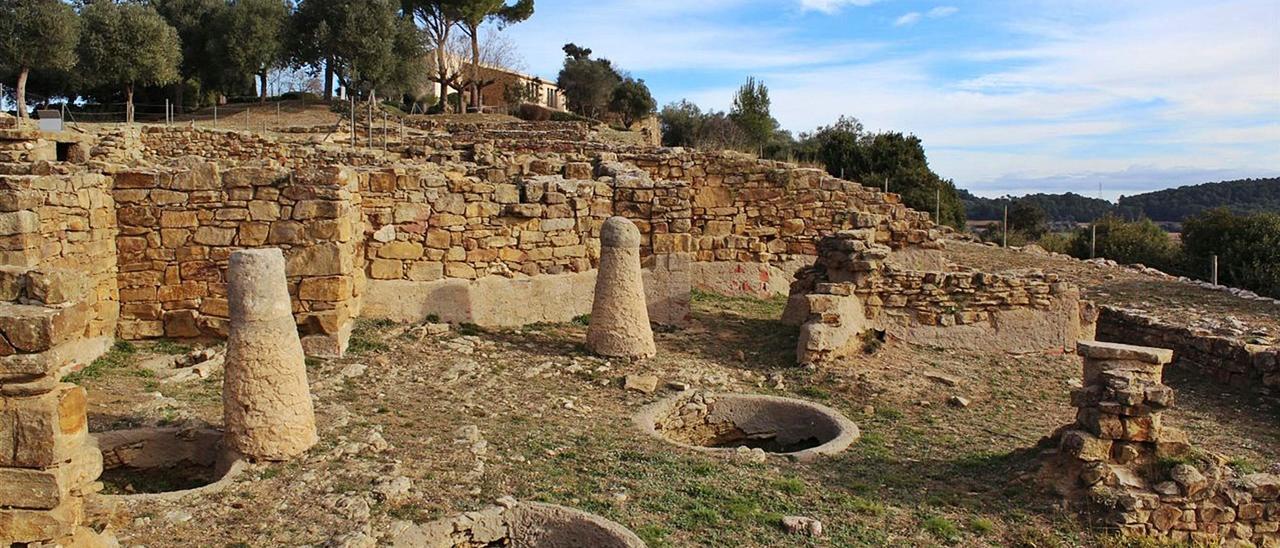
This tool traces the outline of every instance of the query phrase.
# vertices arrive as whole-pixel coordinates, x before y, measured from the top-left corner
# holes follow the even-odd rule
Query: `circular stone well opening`
[[[685,392],[658,402],[644,409],[635,419],[642,430],[679,445],[710,452],[736,452],[744,448],[782,455],[803,461],[840,452],[856,441],[860,434],[856,425],[834,409],[802,400],[762,395],[710,394],[699,392]]]
[[[222,447],[223,432],[209,429],[144,428],[142,429],[111,431],[94,434],[103,455],[104,468],[100,478],[104,485],[103,495],[145,498],[175,498],[197,493],[208,493],[224,487],[244,466],[244,462],[225,452]]]
[[[507,546],[531,548],[561,548],[580,547],[607,548],[642,548],[646,545],[631,531],[616,523],[583,511],[550,504],[520,502],[508,507],[494,507],[479,511],[471,512],[425,524],[392,531],[392,544],[399,545],[402,540],[408,545],[447,546],[458,548],[470,548]]]

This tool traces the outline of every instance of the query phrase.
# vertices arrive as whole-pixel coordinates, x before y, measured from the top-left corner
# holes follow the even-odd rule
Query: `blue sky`
[[[534,18],[504,31],[517,43],[528,71],[554,78],[562,61],[561,45],[570,41],[588,47],[649,84],[660,104],[687,98],[706,108],[728,109],[734,89],[748,76],[759,77],[770,87],[775,117],[790,131],[807,131],[847,114],[859,118],[869,129],[905,131],[922,137],[934,170],[983,196],[1070,191],[1097,196],[1100,181],[1105,197],[1230,178],[1280,175],[1280,1],[1022,0],[921,2],[912,0],[597,0],[593,1],[537,0]]]

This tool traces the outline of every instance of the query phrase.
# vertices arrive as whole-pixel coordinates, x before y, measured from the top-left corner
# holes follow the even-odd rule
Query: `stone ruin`
[[[226,449],[258,460],[286,460],[304,453],[318,441],[313,408],[302,347],[292,315],[285,280],[285,262],[279,249],[256,249],[232,252],[228,274],[231,323],[227,347],[226,368],[223,392]]]
[[[626,310],[628,330],[648,331],[648,322],[678,325],[688,321],[691,289],[754,297],[790,293],[785,320],[801,327],[797,361],[819,365],[857,351],[870,335],[944,347],[1070,350],[1075,340],[1092,338],[1097,311],[1054,274],[992,275],[946,265],[939,252],[946,231],[890,195],[813,170],[736,154],[615,145],[593,139],[583,124],[456,124],[410,118],[410,132],[383,151],[312,142],[329,128],[303,128],[288,137],[176,127],[111,128],[90,134],[48,134],[20,129],[0,129],[0,308],[1,438],[48,449],[45,460],[0,461],[0,474],[45,478],[45,497],[1,483],[0,529],[40,542],[92,533],[78,525],[82,497],[94,491],[102,459],[84,428],[84,390],[57,381],[107,350],[113,338],[229,338],[237,345],[236,277],[228,266],[240,249],[278,248],[286,283],[274,287],[273,329],[289,332],[308,356],[341,357],[356,317],[418,322],[429,317],[496,327],[567,321],[611,300],[647,309],[608,305],[610,311]],[[232,428],[254,392],[252,382],[227,393],[229,436],[234,447],[258,458],[289,458],[314,443],[313,418],[265,412],[263,426],[296,432],[262,444],[251,428]],[[265,359],[294,387],[291,402],[306,400],[301,356],[290,352]],[[1230,531],[1267,535],[1275,507],[1264,506],[1265,520],[1236,520]],[[634,357],[652,355],[652,331],[633,334],[622,354]],[[614,263],[625,268],[624,293],[598,295]],[[625,218],[630,228],[611,227],[611,217]],[[26,449],[0,447],[0,459]],[[609,354],[596,327],[597,352]],[[49,428],[22,438],[32,425]],[[1237,517],[1254,511],[1236,504]],[[609,314],[592,313],[605,327]],[[236,366],[228,355],[228,383]]]
[[[817,365],[860,351],[872,335],[943,348],[982,348],[1006,351],[1069,349],[1076,340],[1092,337],[1096,313],[1090,303],[1081,300],[1079,290],[1052,274],[1035,273],[1019,276],[990,274],[959,268],[948,270],[919,270],[896,259],[892,248],[884,244],[873,220],[856,214],[857,229],[840,231],[819,241],[815,263],[796,274],[783,321],[802,327],[796,355],[799,363]]]
[[[1100,526],[1115,529],[1126,535],[1166,538],[1178,542],[1210,545],[1221,541],[1228,546],[1272,546],[1280,544],[1280,475],[1265,473],[1246,474],[1235,471],[1222,456],[1205,453],[1193,447],[1186,433],[1166,424],[1162,412],[1174,405],[1174,391],[1162,383],[1162,368],[1173,358],[1170,350],[1119,344],[1081,341],[1077,351],[1083,358],[1083,386],[1072,391],[1071,401],[1078,409],[1076,423],[1065,426],[1041,444],[1051,447],[1045,452],[1044,476],[1069,502],[1089,512]]]
[[[601,253],[586,344],[588,349],[599,355],[614,357],[639,358],[651,357],[657,352],[646,306],[639,253],[640,235],[634,224],[625,218],[614,216],[605,221],[601,233]]]

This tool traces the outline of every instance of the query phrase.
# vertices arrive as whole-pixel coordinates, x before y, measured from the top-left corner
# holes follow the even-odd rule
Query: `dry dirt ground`
[[[383,540],[395,520],[422,522],[488,506],[502,496],[564,504],[600,514],[633,529],[652,546],[855,546],[1006,545],[1039,546],[1115,545],[1119,542],[1087,529],[1033,481],[1037,441],[1073,418],[1067,392],[1079,375],[1079,359],[1071,355],[959,353],[887,343],[875,352],[814,373],[792,366],[796,331],[777,322],[783,300],[760,301],[696,294],[693,325],[657,334],[659,357],[637,364],[592,358],[582,350],[586,322],[532,326],[517,330],[488,331],[464,325],[436,335],[421,327],[360,323],[349,358],[308,362],[322,442],[304,457],[290,463],[256,464],[224,492],[179,501],[128,504],[96,519],[110,524],[126,546],[319,546],[354,532]],[[784,395],[820,402],[840,410],[861,426],[862,438],[839,456],[804,465],[772,457],[763,463],[717,457],[670,446],[634,429],[630,416],[671,389],[648,395],[622,389],[622,377],[639,372],[702,389]],[[219,425],[221,374],[179,385],[162,384],[137,366],[148,354],[185,351],[174,343],[123,345],[75,379],[89,387],[93,430],[149,425]],[[1180,400],[1168,420],[1189,430],[1204,448],[1237,456],[1236,466],[1255,469],[1280,460],[1279,407],[1175,378]],[[779,524],[784,515],[810,516],[825,523],[826,535],[818,539],[788,535]],[[966,409],[947,404],[956,394],[973,401]],[[164,478],[138,481],[135,490],[165,484]]]

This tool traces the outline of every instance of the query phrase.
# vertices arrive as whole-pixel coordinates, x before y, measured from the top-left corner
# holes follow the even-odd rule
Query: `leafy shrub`
[[[1096,257],[1106,258],[1127,264],[1140,264],[1168,271],[1178,271],[1181,262],[1180,251],[1178,246],[1168,233],[1148,219],[1130,222],[1113,215],[1108,215],[1096,222]],[[1077,233],[1070,252],[1074,257],[1090,259],[1091,227],[1083,227]]]
[[[1037,243],[1040,247],[1050,252],[1061,253],[1065,254],[1070,252],[1070,250],[1075,244],[1077,237],[1076,233],[1049,233],[1040,238]]]
[[[1237,215],[1225,209],[1213,209],[1191,218],[1184,225],[1182,239],[1185,252],[1185,268],[1189,274],[1205,279],[1211,279],[1212,257],[1217,254],[1219,267],[1219,283],[1248,289],[1274,297],[1280,297],[1280,213],[1258,213],[1246,215]]]
[[[517,109],[516,116],[525,121],[545,121],[552,120],[555,113],[549,108],[539,105],[531,103],[521,103]]]

